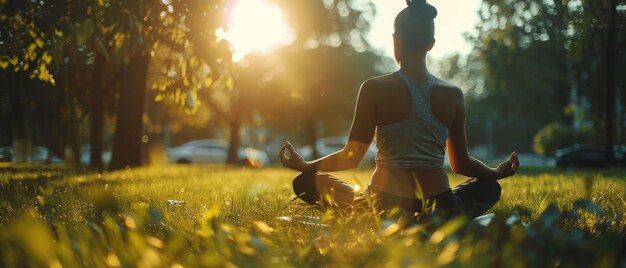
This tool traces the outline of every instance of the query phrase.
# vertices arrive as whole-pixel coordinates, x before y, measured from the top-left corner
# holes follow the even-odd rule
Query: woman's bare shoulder
[[[400,83],[401,83],[401,81],[396,75],[390,74],[385,74],[387,75],[383,75],[367,79],[363,84],[362,88],[367,88],[367,90],[372,91],[377,91],[383,89],[388,89],[394,85]]]
[[[441,89],[453,91],[462,91],[460,87],[452,83],[442,79],[435,77],[434,76],[433,83],[433,87],[435,87],[439,89]]]
[[[434,77],[433,85],[433,89],[442,93],[450,97],[461,98],[462,101],[463,96],[463,92],[461,88],[458,86],[452,83],[436,77]]]
[[[370,78],[365,81],[367,83],[380,83],[393,82],[398,81],[398,80],[397,76],[392,73],[391,74],[387,74]]]

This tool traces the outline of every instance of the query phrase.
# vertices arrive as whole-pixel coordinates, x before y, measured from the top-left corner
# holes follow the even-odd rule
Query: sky
[[[239,62],[245,55],[254,51],[269,52],[278,46],[287,44],[293,40],[293,34],[285,22],[281,10],[263,0],[237,0],[235,5],[229,16],[230,29],[225,32],[219,33],[223,38],[228,39],[236,49],[232,59]],[[429,55],[434,59],[440,59],[455,52],[466,54],[470,51],[471,45],[463,38],[463,33],[472,32],[478,20],[478,10],[480,6],[481,0],[432,0],[427,1],[438,9],[438,15],[435,19],[435,35],[436,43]],[[381,49],[388,57],[393,57],[393,22],[396,15],[406,7],[406,0],[373,0],[377,7],[376,14],[369,37],[371,45],[376,49]]]
[[[470,51],[471,46],[463,37],[463,32],[472,32],[477,22],[479,21],[478,12],[480,6],[481,0],[431,0],[427,2],[436,7],[438,11],[438,15],[435,21],[435,35],[436,43],[429,55],[435,59],[438,59],[455,52],[466,54]],[[373,23],[373,27],[368,38],[374,47],[385,51],[388,56],[393,57],[393,42],[392,38],[393,30],[393,21],[395,17],[400,11],[406,7],[406,2],[403,0],[374,0],[377,6],[377,16]]]

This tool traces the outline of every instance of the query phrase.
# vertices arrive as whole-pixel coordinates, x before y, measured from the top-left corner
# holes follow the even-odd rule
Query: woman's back
[[[379,127],[392,124],[405,118],[411,112],[411,96],[408,88],[405,82],[393,72],[392,74],[387,75],[371,79],[372,88],[375,88],[373,96],[376,103],[376,123]],[[459,88],[451,84],[439,79],[434,79],[430,99],[430,105],[433,115],[444,125],[450,129],[458,108],[458,103],[457,96],[460,92]],[[425,83],[429,75],[419,75],[407,73],[405,74],[417,83]]]
[[[442,167],[448,130],[452,123],[459,108],[456,95],[460,90],[455,86],[425,73],[415,74],[401,72],[373,79],[371,83],[375,105],[376,123],[378,130],[379,155],[377,160],[377,168],[372,177],[372,187],[377,190],[404,197],[415,197],[418,186],[417,181],[422,194],[426,197],[435,195],[449,189],[447,177]],[[398,141],[401,145],[396,147],[393,140]]]

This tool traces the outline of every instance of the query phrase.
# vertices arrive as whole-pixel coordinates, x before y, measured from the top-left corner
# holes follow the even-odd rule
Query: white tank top
[[[377,126],[376,133],[376,144],[378,151],[375,160],[377,165],[389,168],[439,168],[443,166],[445,151],[445,143],[449,133],[448,128],[439,121],[432,112],[430,104],[430,99],[433,83],[437,78],[429,74],[426,82],[419,84],[412,80],[405,74],[398,70],[395,74],[399,76],[405,83],[410,91],[411,99],[411,109],[408,115],[401,120],[384,126]]]

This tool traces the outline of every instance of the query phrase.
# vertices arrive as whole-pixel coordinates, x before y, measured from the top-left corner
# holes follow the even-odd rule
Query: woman
[[[466,143],[466,119],[463,92],[456,86],[433,76],[428,71],[425,61],[426,55],[434,45],[434,20],[438,11],[424,0],[407,0],[407,7],[398,14],[394,23],[394,55],[401,68],[397,72],[365,81],[360,90],[348,142],[342,150],[310,162],[305,161],[287,141],[278,154],[284,166],[302,172],[293,182],[295,193],[303,200],[311,204],[323,204],[319,197],[325,192],[330,194],[337,206],[346,207],[354,204],[354,194],[347,184],[323,172],[337,171],[354,168],[360,163],[375,135],[377,148],[376,165],[367,191],[376,195],[376,204],[379,209],[386,210],[397,207],[408,213],[420,213],[428,203],[445,212],[447,217],[463,213],[472,218],[479,216],[494,205],[499,200],[501,188],[497,180],[514,175],[520,165],[515,151],[510,157],[495,168],[491,168],[469,155]],[[452,189],[443,167],[446,144],[451,168],[456,173],[473,178]]]

